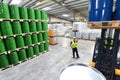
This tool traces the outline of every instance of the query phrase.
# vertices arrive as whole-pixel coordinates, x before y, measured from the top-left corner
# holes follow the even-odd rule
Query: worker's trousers
[[[72,48],[73,54],[73,58],[75,58],[75,53],[76,55],[76,57],[79,58],[79,56],[77,48]]]

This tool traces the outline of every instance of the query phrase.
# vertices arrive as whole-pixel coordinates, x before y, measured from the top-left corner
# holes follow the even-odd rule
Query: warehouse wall
[[[57,23],[57,22],[62,24],[66,27],[72,26],[72,22],[71,22],[61,19],[54,17],[49,17],[49,22],[52,23]]]
[[[64,24],[66,25],[64,26],[69,27],[73,26],[73,24],[69,22],[67,23]]]
[[[68,21],[57,18],[53,17],[50,17],[52,23],[53,22],[68,22]]]

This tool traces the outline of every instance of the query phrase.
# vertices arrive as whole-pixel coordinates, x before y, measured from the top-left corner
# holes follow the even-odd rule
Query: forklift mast
[[[102,29],[101,33],[101,37],[96,39],[95,47],[94,50],[92,62],[95,62],[95,68],[96,68],[103,73],[103,74],[106,78],[108,80],[120,80],[120,75],[116,75],[115,72],[116,69],[118,69],[119,71],[120,67],[120,55],[119,51],[120,41],[120,29]],[[108,23],[106,22],[101,23],[104,25],[102,26],[106,26]]]

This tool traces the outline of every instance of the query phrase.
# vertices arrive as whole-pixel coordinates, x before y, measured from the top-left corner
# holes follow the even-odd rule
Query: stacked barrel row
[[[47,26],[48,26],[47,22],[29,22],[25,21],[21,22],[19,20],[14,22],[6,21],[0,22],[0,36],[10,36],[18,34],[23,34],[27,33],[43,31],[43,33],[28,35],[23,36],[11,37],[4,39],[0,39],[0,68],[5,68],[9,66],[9,65],[18,64],[19,61],[23,61],[34,56],[35,55],[37,55],[43,52],[48,50],[48,47],[49,45],[47,41],[48,41],[48,34],[47,30],[48,30]],[[20,7],[13,5],[9,5],[1,3],[0,4],[0,18],[11,19],[19,19],[42,20],[47,20],[47,15],[45,11],[41,10],[35,10],[31,8],[21,7]],[[42,42],[46,42],[39,45],[35,45],[34,47],[31,47],[32,44],[36,44]],[[19,51],[13,51],[18,48],[22,48]],[[29,48],[25,49],[22,47],[29,46],[27,47]],[[10,51],[13,50],[12,52],[8,54],[9,50]],[[7,54],[1,54],[5,52],[7,52]]]
[[[116,0],[115,4],[115,8],[114,6],[114,0],[89,0],[89,5],[88,14],[89,12],[88,20],[89,22],[104,21],[119,20],[120,20],[120,0]],[[114,10],[115,9],[115,12]]]

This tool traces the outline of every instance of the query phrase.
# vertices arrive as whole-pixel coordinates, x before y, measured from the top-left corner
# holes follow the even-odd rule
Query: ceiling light
[[[21,0],[12,0],[11,4],[16,5],[14,4],[19,4],[23,1]]]
[[[65,3],[62,3],[63,6],[65,6]]]
[[[68,14],[63,14],[62,16],[66,17],[70,16]]]
[[[39,2],[39,1],[35,4],[36,6],[39,5],[43,4],[43,2]]]
[[[36,6],[41,5],[50,1],[51,0],[41,0],[39,1],[35,4]]]
[[[46,8],[41,9],[47,11],[52,9],[49,7],[44,7]]]

